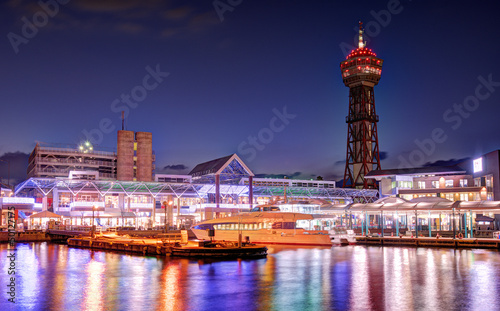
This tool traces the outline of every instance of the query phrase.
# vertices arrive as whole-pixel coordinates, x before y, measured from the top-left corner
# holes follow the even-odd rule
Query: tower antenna
[[[359,37],[358,48],[364,48],[366,44],[363,40],[363,31],[364,33],[362,26],[363,23],[360,20],[359,23]]]
[[[122,130],[124,130],[124,112],[123,110],[121,114],[122,124]]]

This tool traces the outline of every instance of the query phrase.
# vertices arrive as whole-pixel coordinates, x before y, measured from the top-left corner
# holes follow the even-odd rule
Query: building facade
[[[366,178],[370,178],[379,182],[379,187],[381,196],[396,196],[409,200],[419,197],[439,197],[447,199],[451,201],[471,201],[500,200],[500,187],[499,183],[500,173],[500,156],[499,149],[480,156],[451,166],[442,166],[399,169],[379,170],[370,172]]]
[[[92,145],[87,142],[75,147],[47,144],[38,142],[29,157],[29,161],[27,171],[28,178],[35,177],[47,178],[68,177],[71,171],[87,171],[98,172],[98,179],[111,180],[116,179],[117,164],[117,155],[115,152],[101,151],[94,150]]]

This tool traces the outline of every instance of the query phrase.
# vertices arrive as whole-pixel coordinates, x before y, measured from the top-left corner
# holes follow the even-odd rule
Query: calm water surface
[[[0,310],[250,310],[496,310],[500,310],[500,252],[487,250],[464,250],[421,248],[372,247],[358,246],[322,248],[270,247],[268,258],[255,260],[205,261],[148,257],[72,248],[62,245],[47,243],[17,244],[15,265],[16,277],[15,285],[16,305],[8,302],[8,270],[9,266],[7,244],[0,244],[0,283],[2,287]]]

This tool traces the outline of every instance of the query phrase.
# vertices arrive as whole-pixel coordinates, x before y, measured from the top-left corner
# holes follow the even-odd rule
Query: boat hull
[[[270,229],[263,229],[259,230],[241,230],[243,242],[248,236],[249,242],[257,244],[280,244],[287,245],[322,246],[333,246],[330,237],[327,233],[301,230],[285,229],[278,230]],[[238,230],[214,230],[214,234],[213,239],[219,241],[227,241],[238,242]],[[198,239],[204,240],[211,239],[208,230],[196,229],[191,229]]]

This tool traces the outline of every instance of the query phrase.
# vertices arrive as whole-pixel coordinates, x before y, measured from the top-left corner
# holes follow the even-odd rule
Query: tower
[[[379,119],[375,109],[374,90],[374,86],[378,84],[381,76],[381,71],[383,60],[377,57],[371,50],[366,48],[363,39],[363,33],[362,24],[360,21],[359,26],[359,39],[358,48],[352,51],[340,65],[343,81],[346,87],[349,87],[349,106],[348,115],[345,120],[348,125],[347,140],[347,153],[343,187],[364,188],[376,188],[375,181],[371,179],[365,179],[364,177],[370,170],[380,170],[380,161],[377,130],[377,123]]]

